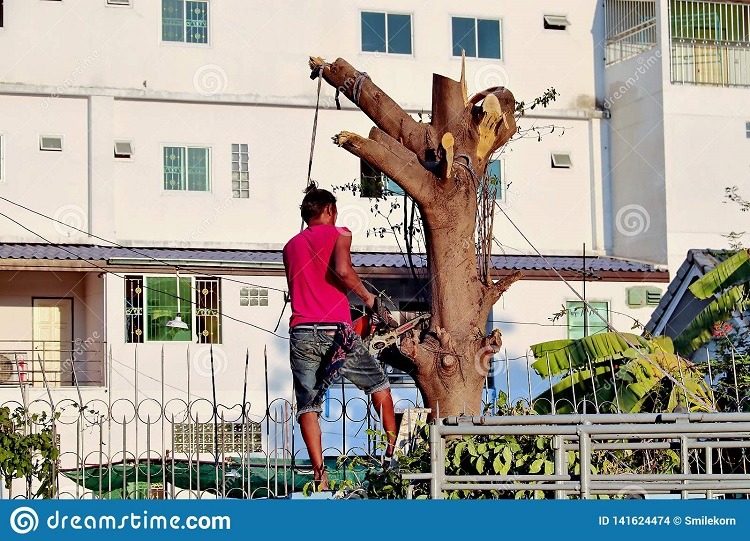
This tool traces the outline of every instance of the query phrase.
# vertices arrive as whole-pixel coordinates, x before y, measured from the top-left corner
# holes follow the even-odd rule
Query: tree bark
[[[482,394],[492,355],[499,350],[502,341],[498,329],[485,336],[486,324],[490,310],[507,288],[522,276],[516,272],[494,283],[480,280],[477,264],[475,229],[478,204],[477,192],[492,154],[508,141],[516,131],[514,114],[515,98],[506,88],[491,88],[468,98],[465,80],[455,81],[437,74],[433,76],[432,117],[430,123],[418,123],[365,75],[340,58],[330,65],[319,58],[310,58],[310,68],[346,96],[376,123],[367,138],[343,131],[333,141],[391,178],[416,201],[423,220],[431,290],[431,326],[423,336],[409,335],[402,338],[400,351],[413,365],[412,373],[427,407],[439,415],[480,414]]]

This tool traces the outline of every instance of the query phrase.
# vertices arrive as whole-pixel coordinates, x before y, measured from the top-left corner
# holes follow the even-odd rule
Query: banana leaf
[[[732,287],[712,302],[702,311],[696,317],[674,340],[674,346],[677,352],[685,356],[689,355],[704,345],[712,339],[715,325],[731,319],[733,311],[744,311],[750,309],[750,300],[749,296],[750,288],[746,285]]]
[[[706,299],[728,288],[742,283],[746,283],[750,281],[750,250],[741,250],[718,265],[688,287],[693,295],[699,299]]]
[[[648,353],[665,348],[669,351],[673,351],[670,340],[649,341],[642,337],[628,333],[609,332],[596,334],[575,340],[558,340],[536,344],[531,346],[532,353],[537,360],[532,365],[535,371],[542,377],[558,376],[576,368],[587,368],[589,360],[608,359],[615,359],[624,357],[637,358],[639,353],[633,350],[631,345],[636,346],[641,353]]]

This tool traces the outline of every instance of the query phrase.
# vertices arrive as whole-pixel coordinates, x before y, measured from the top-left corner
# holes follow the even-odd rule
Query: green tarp
[[[206,491],[221,497],[245,499],[249,498],[282,497],[292,492],[301,492],[306,484],[313,480],[312,469],[309,460],[296,460],[293,468],[290,460],[271,459],[269,466],[264,458],[247,460],[244,465],[240,462],[214,463],[205,461],[197,462],[167,460],[164,465],[161,460],[146,460],[87,466],[80,468],[61,471],[61,474],[104,499],[134,499],[161,498],[162,489],[168,497],[173,484],[176,493],[182,490]],[[341,465],[335,457],[325,459],[329,480],[342,481],[346,479],[360,483],[364,479],[365,469],[362,465],[352,469],[345,464]]]

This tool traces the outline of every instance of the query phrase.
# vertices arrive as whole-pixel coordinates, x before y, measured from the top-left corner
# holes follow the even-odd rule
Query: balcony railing
[[[750,87],[750,46],[735,46],[723,44],[714,44],[703,42],[673,42],[671,48],[671,82],[676,83],[733,87]]]
[[[715,2],[691,0],[672,0],[669,4],[671,50],[671,79],[672,83],[741,87],[750,86],[750,5],[733,2]]]
[[[654,0],[608,0],[605,5],[606,47],[606,65],[612,65],[657,47],[656,4]]]
[[[104,362],[107,342],[86,340],[75,340],[71,342],[14,340],[0,340],[0,387],[53,387],[100,386],[104,385]]]

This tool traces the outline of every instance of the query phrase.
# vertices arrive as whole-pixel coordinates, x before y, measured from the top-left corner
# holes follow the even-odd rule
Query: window
[[[565,15],[544,15],[543,19],[544,21],[544,29],[551,30],[566,30],[569,25],[571,24]]]
[[[177,276],[164,276],[148,277],[129,275],[125,277],[125,307],[126,343],[142,343],[146,341],[192,341],[197,334],[197,343],[221,343],[221,287],[220,278],[195,278],[195,288],[191,277],[179,277],[180,298],[177,302]],[[175,320],[178,315],[189,329],[167,326],[167,322]],[[195,321],[193,321],[193,308],[195,304]],[[191,331],[195,327],[195,334]]]
[[[490,185],[490,191],[495,190],[495,200],[503,200],[505,197],[505,185],[504,164],[504,160],[491,160],[487,166],[486,175],[488,177]]]
[[[264,288],[240,288],[240,306],[268,306],[269,301],[268,296],[268,289]]]
[[[213,422],[207,423],[174,423],[173,452],[190,454],[203,453],[213,453],[218,449],[219,453],[233,453],[262,452],[262,435],[260,423],[248,421],[247,424],[239,423],[220,423],[216,427]]]
[[[608,308],[608,302],[588,302],[589,310],[585,308],[583,302],[577,301],[570,301],[566,302],[567,314],[568,339],[577,339],[599,333],[608,332],[607,322],[609,321]]]
[[[366,161],[360,159],[360,197],[377,198],[385,196],[403,196],[405,192],[402,188],[386,175],[374,168]]]
[[[164,147],[164,190],[198,191],[210,191],[209,159],[210,149],[197,147]]]
[[[501,24],[499,20],[453,17],[452,22],[453,50],[453,56],[461,56],[463,50],[467,57],[502,59],[501,36]]]
[[[62,136],[52,135],[40,135],[39,142],[40,150],[45,151],[62,151],[63,147],[63,140]]]
[[[234,198],[249,198],[249,174],[248,165],[249,157],[247,144],[232,144],[232,192]]]
[[[750,122],[746,122],[746,137],[749,138],[750,138]]]
[[[220,278],[196,278],[195,282],[196,296],[196,329],[199,343],[221,343],[221,321],[220,317],[221,309],[221,299]]]
[[[173,276],[165,277],[146,277],[146,320],[147,340],[152,341],[192,341],[192,314],[193,310],[190,278],[179,277],[180,292],[178,304],[177,291],[177,278]],[[173,320],[178,316],[188,325],[188,329],[183,329],[167,326],[168,322]]]
[[[132,159],[133,155],[133,147],[132,142],[128,141],[114,141],[114,157],[118,159]]]
[[[396,54],[412,54],[411,15],[370,12],[361,12],[362,51],[369,52],[380,52]]]
[[[130,4],[130,0],[107,0],[107,4],[109,5],[120,6],[129,6]]]
[[[162,0],[162,41],[204,44],[208,43],[208,1],[174,0]]]
[[[572,168],[572,163],[571,154],[567,152],[558,152],[551,154],[551,164],[552,168]]]
[[[126,343],[143,343],[144,339],[144,335],[143,331],[144,325],[144,300],[143,277],[139,276],[125,276],[125,310],[126,332]]]
[[[4,0],[0,0],[0,27],[1,29],[4,25]]]

